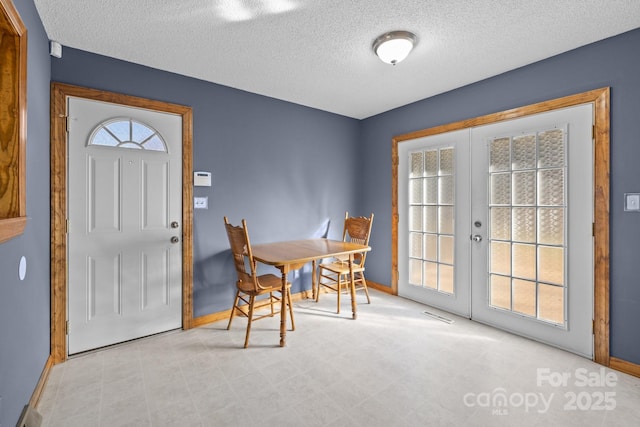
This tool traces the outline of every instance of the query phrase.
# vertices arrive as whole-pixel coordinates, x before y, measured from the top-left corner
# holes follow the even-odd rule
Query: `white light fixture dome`
[[[373,44],[373,49],[377,56],[384,62],[393,65],[395,65],[405,59],[413,48],[417,41],[417,37],[413,33],[406,31],[394,31],[383,34],[376,39]]]

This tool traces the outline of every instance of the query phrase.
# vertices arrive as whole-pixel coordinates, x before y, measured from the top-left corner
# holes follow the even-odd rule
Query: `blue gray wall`
[[[391,138],[396,135],[605,86],[612,87],[611,260],[611,355],[640,365],[640,342],[635,331],[640,321],[640,282],[634,269],[640,252],[640,216],[622,212],[622,195],[626,192],[640,192],[640,169],[636,165],[640,155],[640,55],[640,29],[463,88],[360,121],[68,48],[61,59],[49,59],[46,37],[32,0],[15,1],[29,32],[27,196],[28,223],[25,234],[0,246],[0,425],[14,425],[24,404],[28,402],[49,353],[49,86],[51,80],[178,103],[194,107],[194,169],[213,172],[212,188],[195,188],[195,196],[209,196],[209,210],[194,212],[194,280],[196,317],[230,308],[234,277],[221,218],[226,214],[235,223],[246,217],[254,243],[320,235],[339,236],[344,209],[357,214],[376,213],[367,268],[368,278],[387,285],[391,280]],[[23,254],[27,257],[28,271],[25,281],[18,280],[18,261]],[[308,270],[294,282],[294,291],[309,286]]]
[[[194,211],[194,314],[200,316],[226,310],[232,305],[236,279],[223,222],[225,214],[236,225],[243,217],[247,220],[252,242],[256,243],[326,235],[341,237],[344,210],[356,211],[358,192],[353,178],[361,167],[357,151],[360,123],[356,120],[246,92],[65,47],[62,59],[52,59],[52,80],[77,85],[133,95],[191,106],[193,110],[193,159],[195,171],[208,171],[212,173],[213,187],[194,187],[194,196],[209,196],[209,209]],[[308,268],[293,283],[294,292],[311,287]]]
[[[361,211],[374,211],[376,215],[373,232],[375,249],[367,258],[367,277],[381,283],[391,283],[391,140],[393,136],[431,127],[607,86],[611,86],[611,280],[610,284],[611,304],[611,355],[640,365],[640,341],[638,334],[640,319],[640,278],[636,269],[640,260],[640,215],[623,211],[623,193],[640,191],[640,72],[640,30],[635,30],[507,73],[364,120],[361,147],[364,169],[362,178],[367,184],[364,189]],[[471,68],[474,64],[460,64]]]
[[[27,170],[27,224],[24,234],[0,245],[0,426],[14,426],[24,406],[30,399],[49,354],[49,252],[49,97],[50,65],[47,39],[32,0],[21,0],[14,3],[28,31]],[[24,281],[19,281],[18,270],[19,260],[24,255],[27,261],[27,271]]]

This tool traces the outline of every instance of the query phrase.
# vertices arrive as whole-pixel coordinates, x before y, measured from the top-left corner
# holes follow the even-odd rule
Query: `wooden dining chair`
[[[237,290],[227,329],[229,330],[236,313],[248,318],[244,347],[247,348],[251,329],[252,321],[272,316],[281,312],[273,307],[280,306],[281,298],[285,298],[289,309],[292,330],[295,330],[295,326],[290,293],[291,284],[287,282],[285,295],[282,295],[282,279],[274,274],[266,274],[258,276],[256,272],[257,266],[252,253],[246,221],[242,219],[242,226],[232,226],[225,215],[224,221],[238,278],[236,284]],[[255,309],[270,307],[268,314],[255,315]],[[267,297],[258,299],[257,297],[264,295]],[[280,298],[275,294],[280,293]]]
[[[337,292],[337,313],[340,313],[341,295],[344,286],[344,291],[349,291],[350,277],[349,262],[348,257],[334,258],[327,262],[320,263],[318,266],[318,288],[316,292],[316,302],[319,301],[321,287]],[[368,245],[374,215],[372,212],[370,217],[349,217],[349,213],[346,211],[343,232],[343,241],[361,244]],[[364,289],[367,299],[367,303],[371,303],[364,273],[366,256],[367,252],[363,252],[354,254],[353,268],[354,276],[354,285],[356,290]]]

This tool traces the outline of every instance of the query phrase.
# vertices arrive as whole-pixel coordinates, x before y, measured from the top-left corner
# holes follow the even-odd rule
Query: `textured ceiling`
[[[492,76],[620,33],[640,27],[640,0],[249,0],[34,0],[49,38],[67,46],[197,78],[355,118],[364,118]],[[392,29],[413,31],[418,37],[418,45],[405,61],[395,66],[381,63],[370,47],[377,36]]]

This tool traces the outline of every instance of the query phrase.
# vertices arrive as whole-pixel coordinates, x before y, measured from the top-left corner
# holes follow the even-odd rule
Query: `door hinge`
[[[592,335],[596,334],[595,333],[595,321],[596,320],[592,319]]]
[[[60,114],[59,117],[64,120],[64,124],[65,132],[69,133],[69,117],[66,115]]]
[[[596,129],[595,125],[592,125],[592,140],[594,140],[596,135]]]
[[[595,237],[595,223],[592,223],[592,236]]]
[[[65,335],[68,335],[69,333],[69,323],[67,320],[65,323]]]
[[[69,221],[67,218],[65,221],[65,234],[68,234],[69,232]]]

